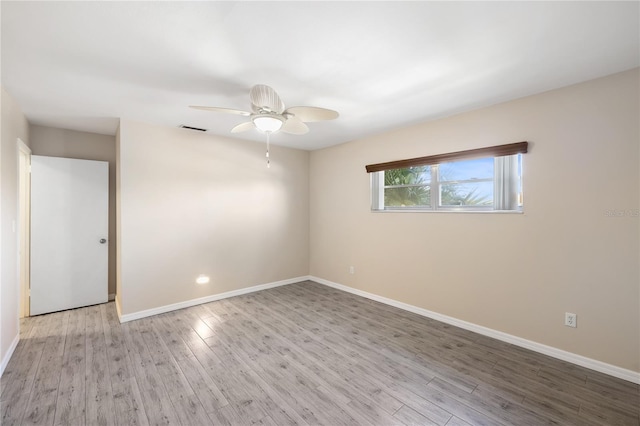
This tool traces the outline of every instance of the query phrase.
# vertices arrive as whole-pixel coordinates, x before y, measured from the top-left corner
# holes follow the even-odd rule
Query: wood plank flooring
[[[527,425],[639,425],[640,386],[315,283],[303,282],[189,308],[122,324],[118,322],[113,303],[28,318],[21,323],[21,340],[1,379],[0,405],[2,425],[219,425]]]

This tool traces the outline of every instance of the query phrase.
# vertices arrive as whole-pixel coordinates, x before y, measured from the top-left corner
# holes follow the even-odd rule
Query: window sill
[[[524,210],[461,210],[463,209],[455,210],[447,210],[439,209],[441,210],[413,209],[397,209],[374,210],[372,208],[371,213],[420,213],[441,214],[445,213],[464,214],[524,214]]]

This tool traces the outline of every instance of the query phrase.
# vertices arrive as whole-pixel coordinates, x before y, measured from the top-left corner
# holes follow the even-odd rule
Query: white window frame
[[[490,178],[448,181],[441,181],[439,173],[439,164],[430,165],[431,178],[429,182],[423,184],[384,186],[384,170],[370,173],[371,177],[371,210],[374,212],[447,212],[502,213],[524,213],[522,200],[524,191],[516,193],[515,209],[505,210],[499,210],[495,209],[494,205],[482,206],[465,205],[457,206],[444,206],[440,205],[440,199],[441,193],[440,188],[442,184],[459,184],[483,182],[495,182],[497,178],[498,172],[494,166],[494,176]],[[430,206],[409,206],[405,207],[393,206],[388,207],[384,205],[384,192],[386,188],[397,187],[409,187],[412,186],[429,187],[430,193]],[[516,168],[515,182],[520,182],[522,178],[521,174]],[[451,161],[451,163],[467,161],[465,158],[457,161]],[[478,158],[499,158],[495,157],[487,156]],[[522,154],[513,154],[513,156],[522,156]]]

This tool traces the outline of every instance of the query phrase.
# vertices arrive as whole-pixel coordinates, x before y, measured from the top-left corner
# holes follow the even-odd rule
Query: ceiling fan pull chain
[[[270,136],[271,132],[266,132],[267,138],[267,147],[266,154],[267,164],[267,168],[270,168],[270,157],[269,153],[270,149]]]

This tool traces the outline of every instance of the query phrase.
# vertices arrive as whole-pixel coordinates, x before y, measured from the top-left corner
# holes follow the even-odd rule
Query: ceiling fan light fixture
[[[268,114],[263,114],[252,117],[252,120],[257,129],[264,133],[274,133],[280,130],[284,122],[284,118],[278,115]]]

